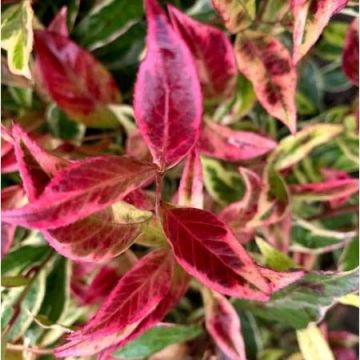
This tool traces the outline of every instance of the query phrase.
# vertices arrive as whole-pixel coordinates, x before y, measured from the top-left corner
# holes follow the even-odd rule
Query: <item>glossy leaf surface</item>
[[[190,52],[184,42],[172,28],[169,23],[164,12],[154,0],[146,0],[145,5],[148,22],[147,45],[147,51],[145,59],[140,66],[135,87],[134,107],[137,123],[152,154],[154,163],[162,169],[168,168],[178,163],[193,147],[198,137],[202,110],[202,100],[199,79]],[[182,72],[174,72],[175,68],[182,69]]]

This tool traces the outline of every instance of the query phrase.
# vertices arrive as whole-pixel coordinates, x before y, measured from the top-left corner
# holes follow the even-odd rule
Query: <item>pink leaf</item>
[[[63,6],[53,19],[47,28],[50,31],[69,38],[69,34],[67,24],[67,7]]]
[[[3,212],[3,220],[9,223],[20,225],[31,228],[46,229],[52,229],[67,225],[106,208],[119,200],[137,188],[151,181],[155,171],[152,165],[127,158],[128,157],[108,156],[100,156],[75,162],[59,172],[54,177],[37,200],[20,209],[9,210]]]
[[[140,160],[145,161],[151,161],[151,155],[144,141],[144,139],[141,133],[138,129],[133,130],[128,136],[126,144],[126,154]]]
[[[160,249],[152,252],[143,258],[125,275],[121,279],[110,295],[92,319],[81,329],[71,334],[68,339],[70,341],[56,350],[56,356],[62,357],[71,356],[82,356],[91,355],[107,348],[124,339],[132,333],[141,322],[155,310],[158,305],[167,295],[170,289],[171,279],[174,269],[174,262],[172,257],[168,250]]]
[[[19,171],[21,176],[26,193],[30,202],[38,198],[50,181],[53,176],[68,165],[68,162],[47,152],[43,149],[33,140],[30,137],[19,125],[14,124],[12,128],[12,134],[14,141],[14,148]]]
[[[81,48],[67,37],[47,30],[44,31],[36,30],[34,34],[34,43],[37,56],[36,60],[41,81],[43,81],[47,91],[60,108],[73,118],[82,122],[88,126],[99,127],[114,127],[120,125],[115,116],[106,106],[112,103],[118,103],[120,99],[119,93],[115,83],[109,72],[89,53]]]
[[[293,43],[293,60],[295,64],[305,55],[316,42],[332,16],[343,8],[349,0],[291,0],[291,7],[294,18]]]
[[[1,173],[8,173],[12,172],[17,171],[17,165],[15,153],[13,144],[13,140],[11,135],[8,129],[2,125],[1,126]]]
[[[346,35],[342,59],[342,64],[343,70],[345,74],[348,78],[354,85],[359,86],[359,23],[358,18],[355,18],[349,27]]]
[[[178,204],[184,206],[189,206],[197,208],[203,208],[204,197],[203,190],[203,179],[201,161],[198,151],[195,147],[187,158],[184,168],[182,176],[180,181],[178,193]]]
[[[230,302],[223,296],[215,292],[212,292],[205,288],[203,292],[205,307],[206,327],[215,342],[226,356],[230,359],[235,360],[247,360],[244,342],[241,331],[241,325],[240,320],[236,311]]]
[[[229,161],[238,161],[247,160],[266,154],[276,147],[275,141],[263,136],[257,134],[253,132],[241,131],[233,130],[227,127],[217,124],[212,121],[207,121],[202,130],[200,138],[200,151],[205,155],[219,159]]]
[[[193,147],[198,137],[202,111],[202,100],[200,86],[198,78],[191,54],[184,42],[171,27],[164,13],[155,0],[146,0],[145,5],[148,23],[147,46],[146,56],[140,67],[135,87],[134,107],[137,123],[153,157],[153,161],[163,170],[177,164]]]
[[[214,27],[204,24],[192,19],[178,10],[174,6],[168,5],[171,21],[175,29],[186,43],[193,55],[199,76],[203,91],[205,97],[212,98],[226,98],[232,95],[234,91],[236,83],[237,69],[232,46],[229,40],[224,33],[224,32]]]
[[[23,188],[19,185],[14,185],[7,187],[1,191],[1,205],[2,209],[8,209],[15,208],[21,205],[24,199],[25,195]],[[1,222],[1,258],[5,256],[8,252],[10,248],[13,241],[16,229],[15,225],[5,223]]]
[[[261,274],[260,270],[224,223],[211,213],[203,210],[191,208],[173,208],[162,206],[162,219],[164,231],[174,252],[176,259],[187,272],[198,279],[208,287],[224,294],[240,298],[266,301],[271,293],[272,289],[271,283]],[[299,273],[298,278],[303,274]]]
[[[269,114],[279,119],[289,128],[293,134],[296,130],[296,109],[295,98],[297,77],[296,70],[292,62],[289,52],[283,44],[273,36],[256,33],[249,36],[239,34],[235,46],[235,52],[239,69],[252,83],[256,94],[259,101]]]

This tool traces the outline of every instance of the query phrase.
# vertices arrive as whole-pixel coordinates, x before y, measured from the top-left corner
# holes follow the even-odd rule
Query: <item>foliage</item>
[[[201,0],[181,1],[133,0],[38,1],[4,1],[2,23],[2,176],[2,342],[4,359],[23,358],[176,359],[354,359],[357,340],[344,320],[354,306],[358,306],[358,131],[358,5],[348,0]]]

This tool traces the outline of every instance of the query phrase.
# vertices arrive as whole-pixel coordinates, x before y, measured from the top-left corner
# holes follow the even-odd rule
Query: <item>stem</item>
[[[158,218],[159,218],[160,213],[159,213],[161,201],[162,188],[163,178],[164,174],[162,172],[158,172],[156,176],[156,184],[155,203],[155,212]]]
[[[53,353],[53,349],[42,349],[34,347],[27,347],[23,345],[9,344],[7,344],[6,347],[8,350],[13,351],[19,351],[24,352],[22,351],[29,352],[34,354],[43,355],[51,354]]]

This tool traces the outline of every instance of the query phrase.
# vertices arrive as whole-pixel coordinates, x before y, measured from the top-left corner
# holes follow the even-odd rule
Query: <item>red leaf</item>
[[[126,144],[126,154],[140,160],[145,161],[151,161],[151,155],[148,148],[145,143],[143,137],[141,133],[138,129],[133,130],[128,136]]]
[[[41,79],[44,83],[50,95],[57,104],[60,107],[73,118],[83,122],[88,126],[103,127],[109,127],[118,126],[118,121],[106,105],[119,102],[120,96],[115,83],[109,72],[89,53],[81,48],[67,37],[50,31],[44,31],[36,30],[34,33],[35,47],[37,56],[36,60]]]
[[[160,302],[165,299],[169,291],[171,283],[171,279],[174,269],[174,262],[170,252],[168,250],[160,249],[152,252],[143,258],[125,275],[121,278],[119,282],[105,302],[100,308],[94,317],[81,329],[73,333],[69,337],[69,342],[56,350],[56,356],[62,357],[69,356],[82,356],[91,355],[101,351],[115,344],[125,338],[132,333],[141,322],[155,310]]]
[[[217,124],[212,121],[207,121],[203,129],[202,129],[199,146],[202,153],[208,156],[227,161],[237,161],[248,160],[265,154],[275,148],[276,143],[272,140],[252,132],[233,130],[227,127]]]
[[[198,137],[202,111],[202,100],[200,86],[198,78],[191,54],[184,42],[171,27],[164,13],[155,0],[146,0],[145,5],[148,22],[147,47],[146,56],[140,67],[135,88],[134,107],[137,123],[152,154],[154,163],[163,170],[177,164],[192,148]]]
[[[208,331],[211,335],[215,342],[226,356],[230,359],[235,360],[247,360],[244,342],[241,331],[241,325],[240,320],[236,311],[230,302],[223,296],[215,292],[212,292],[207,289],[204,289],[203,293],[205,305],[206,327]]]
[[[224,223],[211,213],[203,210],[190,208],[172,208],[163,206],[162,210],[163,224],[164,231],[174,252],[176,259],[184,268],[190,274],[212,289],[221,293],[239,298],[266,301],[272,291],[272,285],[267,279],[270,275],[263,276],[257,266]],[[302,276],[301,272],[297,273],[298,278]]]
[[[33,140],[22,129],[19,125],[14,124],[12,128],[12,134],[14,141],[14,148],[18,167],[26,193],[30,202],[38,198],[50,181],[52,177],[69,164],[66,160],[52,155],[44,150]]]
[[[115,205],[69,225],[44,232],[46,238],[51,246],[61,254],[70,259],[80,261],[99,262],[103,262],[112,258],[122,253],[129,248],[141,233],[146,222],[151,216],[151,214],[146,218],[139,219],[138,222],[126,223],[117,217],[116,204]]]
[[[239,69],[252,83],[258,99],[269,114],[279,119],[289,128],[293,134],[296,130],[296,109],[295,98],[297,77],[296,70],[292,62],[289,52],[283,44],[273,36],[261,34],[253,34],[249,37],[239,34],[235,46],[235,52]]]
[[[21,205],[24,199],[25,195],[23,188],[19,185],[14,185],[7,187],[1,191],[1,205],[2,209],[6,209],[15,208]],[[8,252],[10,248],[13,241],[16,229],[15,225],[8,224],[1,222],[1,258],[5,256]]]
[[[171,21],[175,29],[186,43],[193,55],[199,76],[203,91],[205,97],[212,98],[218,98],[216,97],[226,98],[232,95],[234,91],[236,83],[237,69],[232,46],[229,40],[224,33],[224,32],[214,27],[201,23],[192,19],[178,10],[174,6],[168,5]]]
[[[305,55],[316,42],[332,16],[343,8],[349,0],[291,0],[291,7],[294,18],[293,43],[293,60],[295,64]]]
[[[184,206],[189,206],[197,208],[203,208],[204,197],[203,190],[203,180],[202,167],[200,157],[196,148],[194,148],[187,158],[184,168],[182,176],[180,181],[178,193],[178,204]]]
[[[9,131],[5,126],[1,125],[1,173],[8,173],[13,172],[17,170],[17,164],[14,150],[13,141],[12,137]]]
[[[343,70],[345,74],[348,78],[354,85],[359,86],[359,27],[359,23],[358,18],[355,18],[349,27],[346,35],[342,59],[342,64]]]
[[[153,178],[155,170],[152,165],[124,157],[113,156],[109,155],[91,158],[75,162],[59,172],[55,176],[37,200],[20,209],[9,210],[3,212],[3,221],[31,228],[46,229],[52,229],[67,225],[106,208],[121,199],[135,189],[142,186]]]
[[[67,24],[67,7],[63,6],[53,19],[47,28],[49,31],[57,33],[57,34],[65,36],[65,37],[69,37],[69,34]]]

